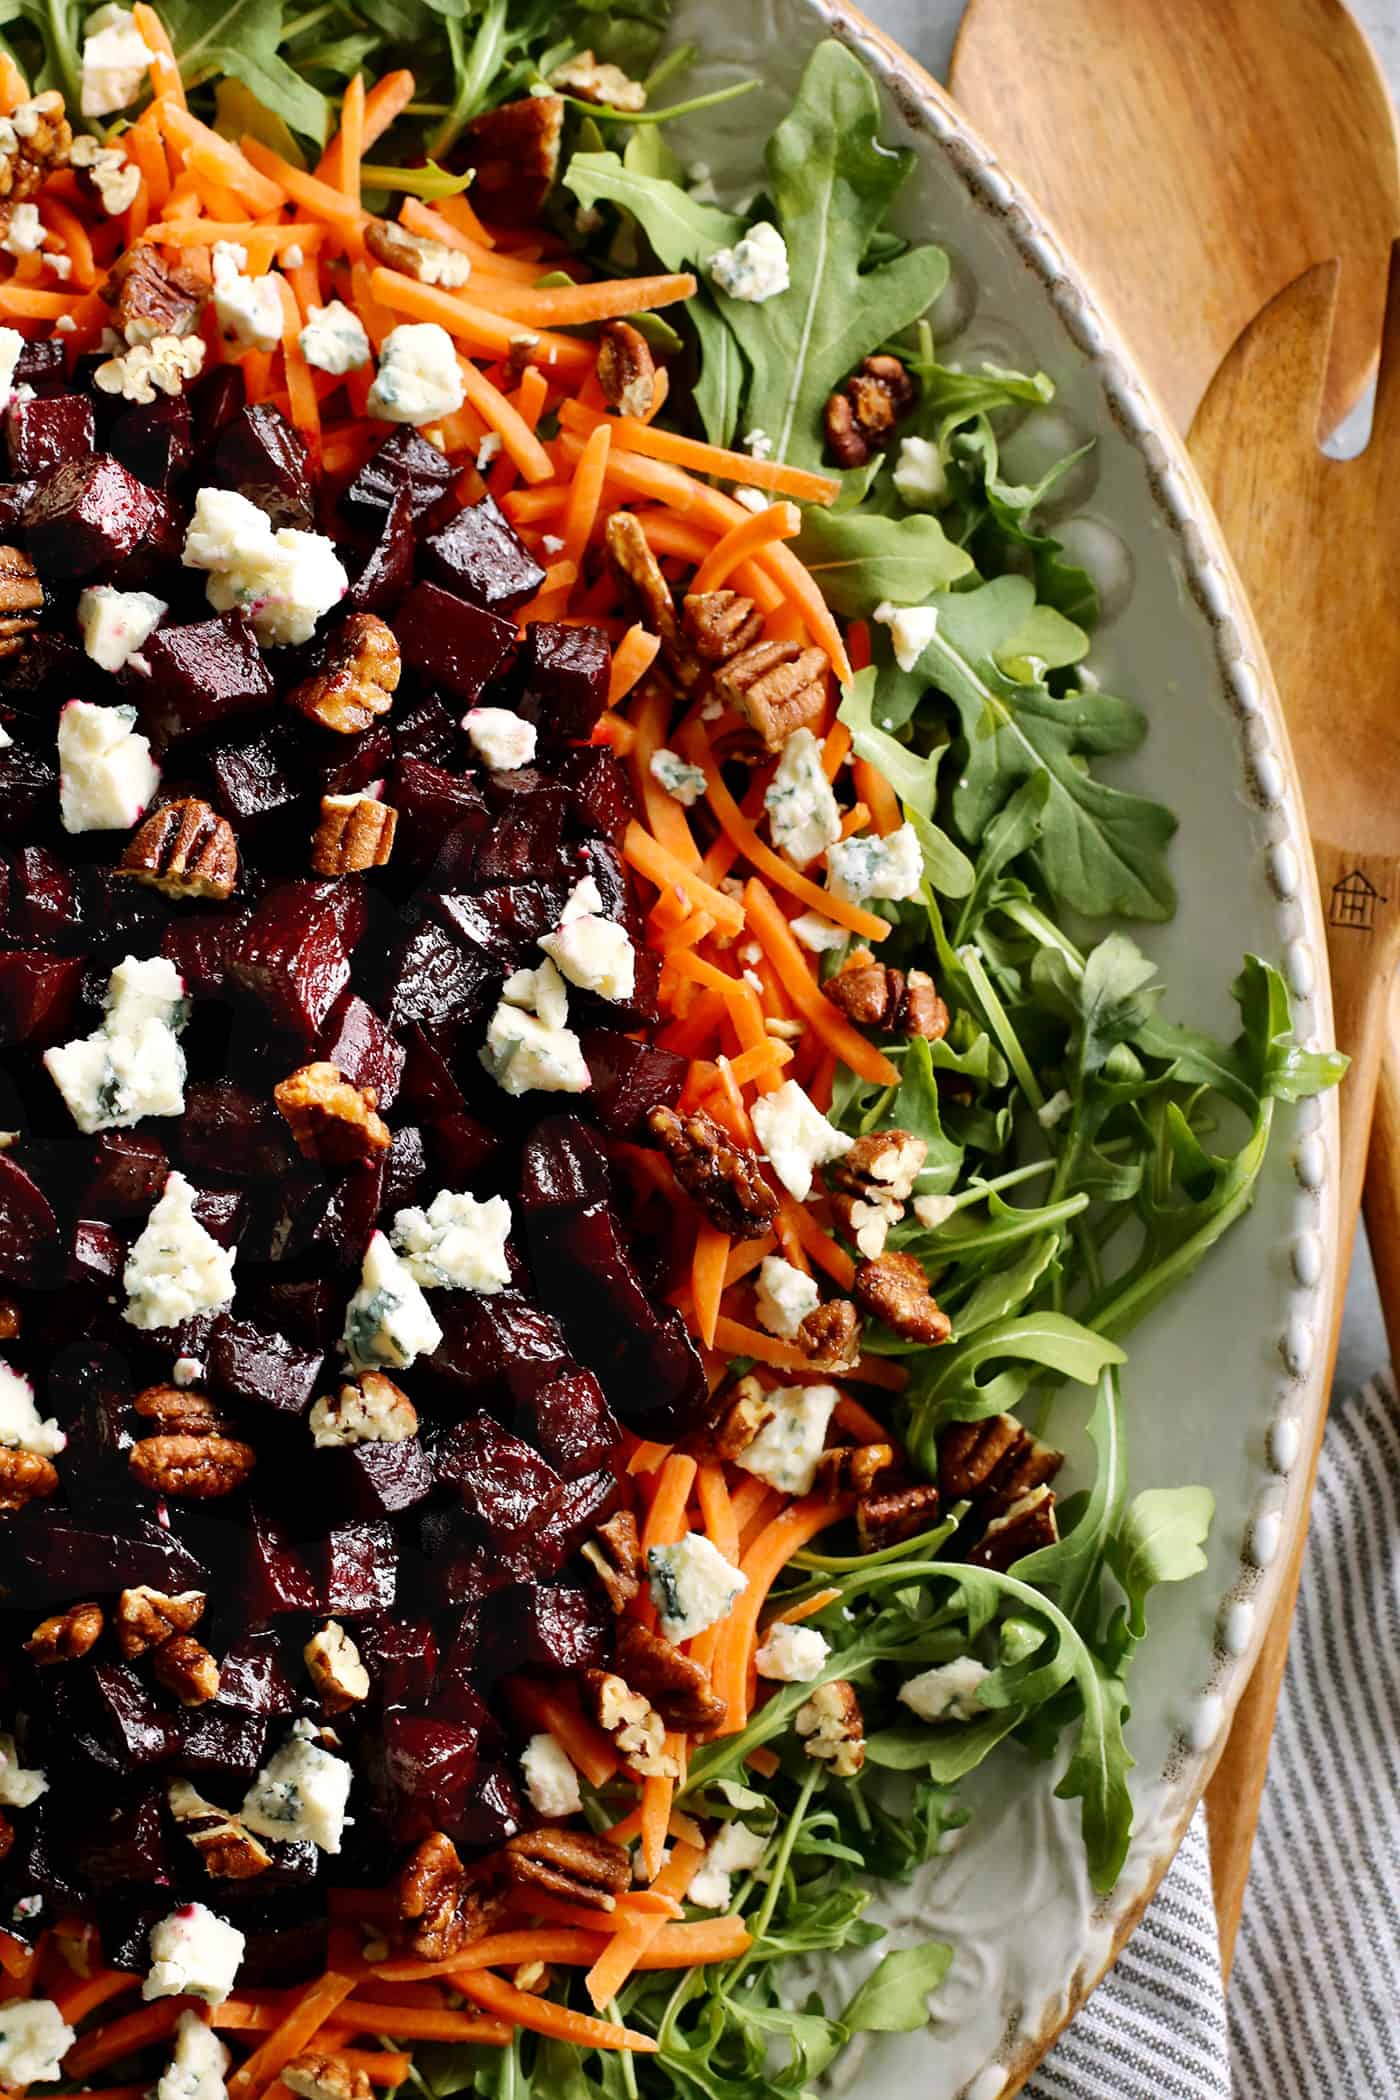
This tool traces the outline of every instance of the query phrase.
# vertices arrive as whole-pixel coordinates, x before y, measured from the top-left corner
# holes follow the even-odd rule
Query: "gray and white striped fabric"
[[[1320,1465],[1312,1531],[1228,2004],[1222,1998],[1203,1817],[1198,1815],[1148,1914],[1117,1964],[1026,2089],[1029,2100],[1396,2100],[1400,2093],[1400,1413],[1390,1381],[1379,1379],[1333,1410]]]

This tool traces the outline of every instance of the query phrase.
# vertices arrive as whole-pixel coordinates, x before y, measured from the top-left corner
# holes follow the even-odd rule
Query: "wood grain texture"
[[[1392,1364],[1400,1366],[1400,979],[1392,990],[1389,1025],[1377,1092],[1364,1189],[1364,1212],[1367,1234]]]
[[[1373,369],[1384,299],[1385,255],[1400,224],[1400,168],[1393,106],[1370,46],[1339,0],[1028,0],[971,0],[955,48],[950,82],[955,98],[1041,204],[1116,320],[1179,429],[1187,429],[1214,373],[1261,307],[1312,264],[1338,257],[1344,266],[1326,385],[1325,427],[1332,428],[1359,396]]]

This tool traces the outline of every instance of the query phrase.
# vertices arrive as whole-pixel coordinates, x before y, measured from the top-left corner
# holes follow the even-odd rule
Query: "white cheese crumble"
[[[169,607],[166,602],[146,591],[123,591],[107,584],[84,587],[78,599],[77,616],[86,654],[104,670],[115,673],[123,669],[148,640]]]
[[[603,912],[603,899],[595,879],[590,875],[577,882],[570,892],[560,916],[560,925],[565,926],[580,918],[592,914],[600,916]]]
[[[14,389],[14,372],[19,357],[24,347],[24,339],[17,330],[7,327],[0,327],[0,412],[9,405]]]
[[[415,425],[432,422],[461,408],[466,394],[452,338],[436,323],[402,324],[388,332],[381,349],[378,371],[366,401],[369,415],[384,420]]]
[[[6,2088],[22,2090],[29,2085],[54,2081],[62,2076],[62,2059],[76,2039],[75,2030],[66,2023],[57,2005],[50,1999],[15,2000],[0,2007],[0,2079]]]
[[[333,300],[323,307],[311,306],[299,339],[303,356],[308,364],[335,377],[363,368],[370,360],[372,348],[360,318],[340,300]]]
[[[772,842],[796,868],[804,867],[841,838],[841,818],[835,795],[822,764],[822,746],[811,730],[804,727],[795,730],[785,741],[777,768],[764,796]]]
[[[923,853],[913,826],[908,821],[887,836],[855,835],[828,848],[826,858],[828,887],[833,894],[853,903],[867,899],[905,900],[917,896],[923,879]]]
[[[979,1688],[992,1672],[972,1656],[963,1656],[943,1665],[932,1668],[906,1681],[899,1690],[897,1698],[921,1719],[931,1723],[943,1721],[968,1721],[978,1718],[987,1711],[978,1701]]]
[[[60,712],[57,740],[60,775],[60,807],[63,826],[71,835],[96,830],[127,829],[137,822],[153,798],[160,783],[160,770],[151,757],[149,741],[135,729],[137,710],[126,706],[105,707],[77,699],[67,702]]]
[[[895,490],[910,509],[936,510],[948,499],[948,482],[937,444],[916,435],[902,438],[892,477]]]
[[[0,1361],[0,1447],[22,1450],[42,1457],[52,1457],[65,1450],[67,1439],[55,1420],[40,1417],[31,1380]]]
[[[791,930],[800,943],[813,953],[831,952],[845,945],[850,938],[849,932],[813,911],[808,911],[790,921]]]
[[[549,1027],[560,1027],[567,1019],[568,1009],[567,988],[556,966],[549,960],[534,969],[521,969],[511,974],[503,986],[503,998],[507,1004],[532,1011]]]
[[[795,1625],[780,1621],[769,1627],[755,1655],[755,1665],[759,1675],[776,1682],[810,1683],[819,1676],[830,1652],[829,1644],[820,1632],[806,1625]]]
[[[1046,1100],[1036,1111],[1037,1120],[1044,1129],[1053,1129],[1073,1107],[1072,1095],[1065,1089],[1060,1089]]]
[[[432,1354],[442,1342],[442,1332],[423,1295],[419,1283],[382,1232],[376,1231],[371,1237],[363,1259],[360,1286],[347,1307],[342,1345],[352,1366],[357,1369],[408,1369],[420,1354]]]
[[[836,1130],[795,1081],[790,1080],[755,1101],[751,1112],[754,1129],[765,1155],[786,1188],[800,1202],[806,1201],[811,1191],[815,1169],[846,1155],[856,1140]]]
[[[688,762],[678,753],[666,747],[661,747],[652,754],[648,769],[650,774],[668,794],[685,807],[693,806],[705,791],[706,776],[702,768]]]
[[[566,1753],[550,1733],[542,1731],[532,1736],[521,1754],[521,1765],[527,1793],[532,1805],[543,1817],[563,1817],[579,1813],[582,1807],[577,1771]]]
[[[141,1989],[144,2000],[168,1996],[197,1996],[214,2006],[222,2003],[232,1990],[245,1947],[244,1934],[202,1904],[190,1902],[153,1926],[148,1939],[153,1963]]]
[[[780,1491],[798,1497],[811,1493],[831,1414],[841,1396],[835,1387],[825,1383],[774,1389],[765,1396],[774,1413],[751,1442],[737,1455],[735,1463]]]
[[[504,1091],[515,1097],[532,1090],[573,1093],[585,1091],[592,1083],[578,1038],[566,1025],[568,1009],[566,985],[553,961],[548,959],[535,970],[521,969],[508,978],[479,1053],[482,1064]]]
[[[181,1173],[172,1171],[144,1229],[131,1249],[122,1276],[128,1301],[122,1316],[129,1324],[143,1330],[175,1327],[199,1312],[215,1310],[233,1301],[235,1250],[223,1248],[201,1224],[193,1211],[193,1188]]]
[[[100,7],[87,20],[81,60],[81,115],[88,117],[107,115],[127,108],[141,93],[153,56],[137,28],[133,14],[126,8],[113,4]]]
[[[172,1380],[177,1388],[185,1389],[199,1382],[205,1374],[205,1367],[201,1360],[187,1355],[182,1355],[176,1358],[172,1371]]]
[[[564,920],[554,932],[541,938],[538,945],[571,984],[611,1001],[632,998],[636,981],[636,962],[634,946],[625,928],[610,919],[590,912]]]
[[[918,1222],[929,1229],[937,1229],[956,1213],[959,1206],[958,1199],[949,1195],[916,1196],[913,1200],[913,1209]]]
[[[703,1910],[727,1910],[733,1898],[733,1875],[747,1872],[759,1864],[766,1849],[767,1840],[737,1820],[726,1825],[709,1846],[699,1870],[693,1878],[687,1891],[687,1900]]]
[[[394,247],[412,249],[414,262],[408,273],[419,282],[448,289],[456,289],[467,283],[471,275],[472,265],[470,255],[434,237],[417,235],[398,224],[393,225]]]
[[[769,1333],[786,1340],[794,1339],[804,1319],[817,1308],[820,1301],[819,1289],[813,1278],[779,1256],[768,1256],[761,1262],[755,1296],[755,1312],[760,1325]]]
[[[731,487],[729,493],[734,501],[743,508],[755,514],[770,508],[770,498],[760,490],[754,487],[742,484]]]
[[[203,487],[197,494],[194,515],[186,534],[182,555],[183,565],[207,571],[206,599],[217,612],[245,606],[251,616],[256,636],[261,646],[296,645],[310,640],[318,619],[338,602],[348,588],[348,576],[329,537],[285,527],[274,532],[266,515],[238,492]]]
[[[474,463],[479,473],[484,473],[501,453],[502,441],[500,434],[494,431],[486,433],[481,440],[476,453]]]
[[[761,303],[788,289],[790,279],[788,251],[784,238],[777,228],[768,222],[759,222],[731,248],[722,248],[712,256],[708,267],[711,279],[720,290],[734,299],[750,303]]]
[[[40,1768],[27,1768],[21,1765],[14,1736],[9,1733],[0,1733],[0,1803],[6,1807],[24,1808],[33,1805],[48,1789],[49,1784],[46,1773]]]
[[[155,2100],[222,2100],[226,2092],[225,2076],[231,2060],[230,2053],[217,2034],[191,2009],[180,2014],[171,2061],[162,2074],[155,2090]]]
[[[246,274],[247,250],[239,244],[218,240],[212,248],[213,302],[216,317],[224,338],[240,347],[269,352],[277,348],[283,335],[284,313],[276,272],[253,278]]]
[[[171,396],[180,394],[186,382],[202,372],[206,346],[199,336],[160,335],[126,349],[102,362],[93,373],[94,382],[102,391],[137,404],[151,404],[159,391]]]
[[[473,707],[462,719],[462,726],[475,753],[492,771],[514,771],[530,763],[536,755],[537,728],[512,710],[498,707]]]
[[[183,1114],[186,1064],[177,1038],[189,1016],[183,981],[172,963],[159,956],[142,961],[129,956],[110,974],[102,1026],[89,1036],[47,1050],[43,1062],[80,1130],[90,1134],[104,1129],[129,1127],[147,1116]]]
[[[688,1640],[727,1616],[736,1598],[748,1587],[748,1578],[722,1555],[706,1535],[692,1532],[673,1544],[651,1547],[647,1554],[649,1592],[665,1639],[675,1644]]]
[[[938,614],[935,608],[898,607],[889,601],[882,601],[876,608],[874,618],[889,629],[896,662],[903,671],[912,672],[938,628]]]
[[[15,207],[0,247],[16,257],[36,253],[42,248],[47,235],[36,204],[25,202]]]
[[[440,1189],[426,1210],[415,1206],[397,1212],[390,1236],[407,1269],[420,1285],[430,1288],[468,1290],[490,1296],[510,1283],[510,1270],[505,1251],[511,1225],[510,1203],[499,1194],[482,1201],[469,1194]]]
[[[353,1773],[349,1763],[326,1752],[314,1739],[313,1724],[301,1720],[246,1793],[240,1811],[241,1821],[257,1834],[277,1840],[308,1840],[331,1856],[340,1852]]]

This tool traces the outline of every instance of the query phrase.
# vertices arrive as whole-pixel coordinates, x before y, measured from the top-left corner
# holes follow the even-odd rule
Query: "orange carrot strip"
[[[399,1959],[376,1965],[375,1974],[381,1978],[404,1979],[444,1976],[456,1985],[461,1975],[495,1967],[507,1968],[535,1959],[562,1965],[591,1965],[607,1943],[601,1932],[558,1929],[524,1929],[494,1934],[475,1942],[461,1954],[435,1964]],[[750,1938],[741,1918],[721,1917],[665,1925],[638,1966],[645,1969],[675,1969],[734,1957],[748,1946]]]
[[[643,1953],[658,1938],[663,1927],[663,1919],[636,1917],[615,1934],[585,1979],[585,1987],[595,2008],[602,2009],[616,1996],[635,1969]],[[675,1898],[683,1898],[704,1858],[704,1848],[678,1840],[669,1859],[657,1875],[655,1887]]]
[[[700,856],[691,833],[683,806],[663,788],[650,769],[652,758],[665,742],[670,705],[669,691],[659,684],[653,684],[634,710],[632,720],[637,733],[630,766],[633,783],[652,836],[689,869],[699,869]],[[655,647],[659,648],[659,637],[652,637]]]
[[[832,504],[841,491],[838,478],[791,467],[777,461],[757,459],[749,453],[730,450],[651,426],[650,421],[622,415],[615,420],[617,442],[642,455],[674,464],[692,472],[708,474],[734,482],[824,505]],[[565,404],[560,419],[567,427],[586,428],[588,423],[578,421],[579,411],[571,404]]]
[[[631,1474],[645,1474],[658,1470],[669,1454],[670,1446],[643,1439],[636,1447],[627,1462],[627,1471]]]
[[[654,309],[691,298],[697,289],[695,277],[685,274],[633,278],[554,287],[517,284],[503,277],[493,280],[490,293],[493,310],[518,323],[564,326],[588,325],[625,315]]]
[[[52,320],[71,311],[75,304],[75,295],[50,292],[18,285],[11,281],[0,286],[0,312],[18,318]]]
[[[797,1203],[786,1191],[780,1191],[779,1199],[783,1214],[799,1244],[812,1260],[844,1290],[849,1290],[854,1280],[855,1264],[834,1239],[824,1231],[810,1209]]]
[[[416,198],[406,196],[400,209],[399,220],[406,229],[423,237],[437,240],[447,246],[472,258],[475,265],[480,252],[471,238],[443,216]]]
[[[781,1769],[780,1760],[766,1745],[757,1745],[748,1753],[745,1762],[761,1776],[770,1778]]]
[[[605,422],[589,437],[575,469],[569,500],[564,516],[564,541],[563,558],[577,563],[581,560],[598,514],[611,440],[611,431]]]
[[[404,68],[385,74],[364,98],[360,148],[361,155],[387,131],[413,97],[415,86],[414,75]],[[341,132],[328,145],[315,171],[316,178],[333,188],[341,186],[341,162],[344,117]]]
[[[724,1623],[716,1656],[713,1682],[716,1695],[726,1700],[727,1712],[724,1733],[733,1733],[744,1726],[747,1716],[747,1671],[763,1603],[778,1573],[795,1552],[844,1513],[841,1500],[815,1495],[794,1503],[766,1527],[744,1554],[740,1568],[748,1579]]]
[[[790,1045],[773,1038],[766,1038],[763,1042],[755,1045],[727,1062],[728,1074],[736,1084],[743,1085],[778,1072],[792,1060],[793,1053]]]
[[[88,291],[96,284],[98,275],[91,241],[86,228],[73,210],[56,197],[41,195],[39,202],[40,213],[45,224],[61,238],[72,263],[69,281],[75,289]]]
[[[365,107],[366,100],[363,76],[357,72],[349,81],[342,99],[339,141],[340,150],[336,181],[328,186],[338,188],[357,208],[361,201],[361,183],[360,168],[364,153]]]
[[[755,1476],[747,1476],[732,1490],[731,1503],[735,1520],[741,1535],[751,1523],[770,1492],[768,1485]]]
[[[101,1970],[88,1978],[75,1978],[69,1986],[56,1989],[53,1996],[66,2023],[75,2026],[110,1999],[139,1986],[141,1977],[116,1970]]]
[[[652,1547],[675,1543],[685,1532],[685,1510],[698,1469],[696,1460],[686,1454],[672,1451],[662,1466],[655,1495],[642,1535],[643,1554]]]
[[[311,2041],[321,2027],[352,1992],[356,1976],[332,1968],[310,1985],[288,2012],[281,2023],[239,2068],[228,2083],[230,2100],[249,2100],[280,2074],[285,2065]]]
[[[321,421],[318,400],[311,370],[301,350],[300,338],[302,317],[293,287],[281,274],[275,276],[284,314],[283,343],[284,365],[292,423],[307,444],[314,458],[320,455]]]
[[[652,1775],[643,1780],[642,1815],[640,1841],[643,1869],[648,1879],[654,1881],[661,1869],[676,1780],[670,1776]],[[684,1738],[668,1731],[663,1742],[663,1754],[675,1759],[684,1746]]]
[[[825,738],[822,756],[822,766],[828,780],[834,780],[851,747],[851,734],[846,725],[838,720],[833,723]]]
[[[17,64],[8,52],[0,51],[0,114],[8,115],[29,97],[28,85]]]
[[[64,2076],[79,2081],[160,2039],[175,2026],[181,2008],[174,2000],[163,2000],[145,2005],[81,2038],[72,2046],[64,2060]]]
[[[459,192],[452,196],[439,201],[443,214],[489,252],[497,249],[496,237],[489,231],[478,217],[464,194]]]
[[[627,632],[618,648],[613,652],[608,689],[608,707],[613,707],[630,692],[654,661],[660,647],[660,637],[647,631],[639,624],[634,624]]]
[[[774,503],[758,513],[746,513],[743,519],[732,527],[707,556],[690,587],[698,594],[721,588],[740,562],[779,540],[794,536],[801,528],[800,514],[792,503]]]
[[[210,247],[217,241],[235,241],[246,244],[252,236],[276,252],[298,245],[308,254],[320,249],[326,237],[325,227],[298,222],[252,227],[244,220],[221,221],[200,219],[157,223],[147,229],[149,242],[180,247]]]
[[[654,2054],[659,2044],[651,2038],[611,2022],[601,2021],[518,1989],[488,1970],[457,1970],[453,1980],[464,1995],[517,2026],[586,2047]]]
[[[499,434],[503,448],[528,482],[537,483],[553,475],[553,464],[533,430],[506,396],[468,359],[458,359],[467,401],[478,411],[489,426]],[[375,270],[374,279],[388,273]]]
[[[334,227],[348,254],[357,259],[363,253],[362,224],[365,215],[357,204],[335,188],[291,164],[250,135],[246,134],[240,140],[242,154],[262,176],[312,215]]]
[[[888,1431],[860,1402],[844,1394],[833,1412],[833,1417],[840,1428],[863,1444],[891,1442]]]
[[[717,1321],[713,1342],[706,1344],[730,1355],[748,1355],[775,1368],[796,1370],[811,1369],[811,1362],[796,1345],[749,1327],[730,1317],[721,1315]]]
[[[858,758],[853,763],[853,780],[857,794],[869,807],[877,833],[886,837],[904,823],[904,816],[897,796],[882,775],[866,760]]]
[[[711,1460],[700,1465],[697,1481],[698,1498],[708,1534],[715,1548],[736,1565],[739,1559],[739,1533],[732,1502],[721,1465]]]
[[[504,357],[522,332],[520,324],[444,290],[419,283],[381,266],[372,271],[371,288],[375,297],[392,310],[420,320],[436,321],[475,354],[484,352]],[[561,376],[580,375],[593,365],[593,347],[579,338],[534,330],[539,338],[529,354],[532,362],[556,368]]]
[[[350,2069],[362,2071],[373,2084],[395,2087],[408,2077],[412,2062],[411,2056],[404,2052],[337,2047],[336,2053]]]
[[[744,914],[735,900],[711,885],[685,866],[633,821],[624,837],[623,856],[627,863],[663,891],[673,885],[683,892],[690,907],[706,910],[719,926],[729,933],[738,933],[744,925]]]
[[[512,1703],[535,1729],[551,1735],[590,1784],[597,1788],[605,1785],[618,1769],[619,1760],[611,1740],[584,1717],[575,1700],[571,1702],[562,1687],[543,1684],[518,1676],[507,1681],[507,1691]]]
[[[715,1324],[719,1318],[726,1266],[731,1244],[731,1237],[702,1218],[698,1226],[692,1260],[691,1285],[697,1333],[708,1348],[714,1346]]]
[[[189,113],[183,106],[166,99],[156,105],[159,122],[167,140],[182,154],[188,167],[196,173],[207,172],[256,213],[275,211],[286,202],[289,193],[280,180],[281,169],[288,166],[254,141],[244,140],[244,150],[224,138]],[[246,149],[250,144],[278,166],[263,168]]]
[[[745,1553],[759,1536],[782,1510],[785,1499],[783,1494],[767,1489],[754,1516],[741,1529],[741,1547]]]
[[[798,1012],[842,1061],[861,1076],[882,1085],[898,1084],[898,1068],[858,1032],[821,992],[786,921],[769,892],[755,876],[744,887],[748,921]]]
[[[169,37],[156,11],[143,0],[137,0],[132,10],[134,27],[153,55],[150,73],[153,92],[157,101],[170,102],[183,110],[187,104],[179,67]]]
[[[776,1613],[770,1623],[782,1623],[797,1624],[825,1608],[840,1597],[841,1591],[836,1588],[827,1588],[802,1601]]]
[[[466,2042],[497,2039],[496,2034],[483,2032],[484,2027],[495,2027],[495,2022],[484,2022],[472,2015],[453,2010],[411,2005],[359,2004],[352,1997],[340,2008],[350,2031],[382,2033],[404,2039]]]

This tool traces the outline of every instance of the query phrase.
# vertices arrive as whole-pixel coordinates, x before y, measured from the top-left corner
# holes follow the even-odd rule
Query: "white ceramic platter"
[[[946,246],[955,268],[935,325],[949,356],[1044,368],[1056,381],[1055,452],[1094,438],[1093,462],[1055,527],[1100,577],[1107,611],[1089,663],[1103,684],[1140,702],[1152,722],[1144,748],[1114,777],[1166,801],[1182,819],[1172,855],[1181,908],[1170,926],[1132,930],[1161,966],[1171,1015],[1235,1032],[1228,985],[1246,949],[1281,963],[1294,994],[1300,1034],[1316,1044],[1332,1040],[1322,925],[1303,815],[1278,705],[1239,586],[1183,450],[1054,234],[930,79],[859,16],[830,0],[681,0],[674,30],[702,47],[694,89],[757,73],[764,90],[691,120],[679,150],[708,164],[726,202],[759,186],[762,143],[787,106],[813,44],[833,33],[857,51],[881,83],[890,140],[914,147],[918,159],[894,219],[904,234]],[[962,1844],[886,1911],[897,1940],[936,1934],[958,1950],[928,2032],[880,2040],[844,2060],[838,2079],[853,2095],[985,2100],[1014,2091],[1123,1941],[1169,1861],[1217,1754],[1261,1637],[1302,1506],[1305,1463],[1319,1409],[1334,1271],[1336,1114],[1334,1096],[1280,1112],[1254,1212],[1225,1239],[1189,1286],[1130,1338],[1126,1378],[1133,1487],[1204,1481],[1217,1498],[1208,1574],[1153,1597],[1153,1638],[1137,1673],[1128,1742],[1137,1760],[1135,1841],[1115,1895],[1098,1904],[1086,1884],[1074,1805],[1052,1800],[1054,1774],[1007,1748],[977,1774],[974,1817]],[[1056,1440],[1078,1402],[1056,1411]]]

